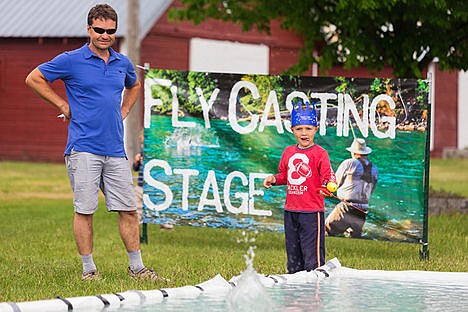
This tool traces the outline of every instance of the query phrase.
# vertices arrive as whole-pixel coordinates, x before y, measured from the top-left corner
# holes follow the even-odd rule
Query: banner
[[[237,228],[265,231],[283,231],[283,209],[287,186],[275,186],[266,190],[261,184],[267,175],[276,173],[283,150],[296,142],[290,128],[290,111],[297,101],[315,103],[320,129],[315,136],[315,142],[327,150],[335,173],[343,161],[351,157],[348,149],[356,138],[362,138],[373,151],[367,157],[378,170],[378,178],[365,211],[360,238],[420,243],[423,235],[425,208],[425,187],[426,145],[429,131],[427,127],[429,83],[425,80],[407,79],[363,79],[353,78],[226,74],[150,69],[145,78],[144,130],[144,166],[143,223],[164,223],[168,221],[180,225]],[[343,203],[342,198],[336,196],[325,199],[325,215],[332,219],[340,214],[330,215],[336,206]],[[332,235],[355,237],[358,231],[350,226]],[[346,206],[348,210],[355,210],[351,204]]]

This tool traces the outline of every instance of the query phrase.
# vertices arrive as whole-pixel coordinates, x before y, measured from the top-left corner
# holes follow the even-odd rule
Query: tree
[[[255,29],[270,34],[270,20],[279,20],[282,29],[294,31],[304,39],[298,62],[288,72],[298,74],[304,72],[313,63],[318,63],[323,70],[329,69],[335,64],[341,64],[348,69],[364,65],[370,72],[380,71],[384,65],[390,65],[396,77],[421,77],[430,62],[437,58],[442,69],[451,69],[468,70],[468,7],[463,0],[300,0],[247,0],[243,1],[231,0],[181,0],[183,7],[173,8],[169,14],[171,20],[188,20],[198,24],[210,18],[232,22],[242,25],[243,32]]]

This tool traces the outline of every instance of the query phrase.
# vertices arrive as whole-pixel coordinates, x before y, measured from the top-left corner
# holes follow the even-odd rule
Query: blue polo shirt
[[[79,151],[108,156],[125,156],[123,137],[124,132],[121,111],[122,92],[124,87],[129,88],[135,84],[137,77],[132,64],[127,57],[110,49],[110,56],[107,65],[102,59],[92,52],[86,43],[82,48],[60,54],[50,61],[37,66],[41,72],[50,83],[58,79],[64,82],[71,113],[71,118],[68,128],[68,140],[64,154],[69,155],[72,149]]]

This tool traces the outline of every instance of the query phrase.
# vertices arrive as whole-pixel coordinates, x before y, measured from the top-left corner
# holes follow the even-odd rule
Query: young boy
[[[278,168],[279,173],[265,177],[263,184],[266,189],[274,185],[282,185],[287,184],[287,191],[284,209],[284,223],[287,258],[287,269],[290,274],[305,270],[310,271],[325,264],[324,197],[317,191],[325,185],[330,192],[336,191],[336,179],[330,163],[329,156],[325,149],[314,143],[314,137],[318,128],[315,107],[307,102],[304,106],[300,101],[298,106],[294,107],[291,114],[291,128],[298,143],[287,147],[284,151]]]

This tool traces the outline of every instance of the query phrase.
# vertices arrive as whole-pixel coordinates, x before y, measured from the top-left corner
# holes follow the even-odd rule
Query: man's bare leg
[[[142,261],[140,249],[139,224],[138,215],[136,211],[129,212],[123,211],[119,211],[119,229],[121,237],[127,251],[130,263],[130,269],[134,272],[138,272],[146,267],[145,266]]]
[[[93,214],[85,214],[75,213],[74,222],[74,233],[75,241],[77,245],[78,251],[82,260],[83,268],[83,272],[82,279],[93,279],[97,278],[97,270],[92,258],[93,240]]]
[[[136,211],[127,212],[125,211],[119,211],[119,231],[123,242],[128,253],[129,252],[138,251],[140,248],[139,226],[138,215]]]
[[[93,214],[85,214],[75,213],[74,222],[74,235],[78,250],[81,255],[87,255],[92,253],[93,243]]]

